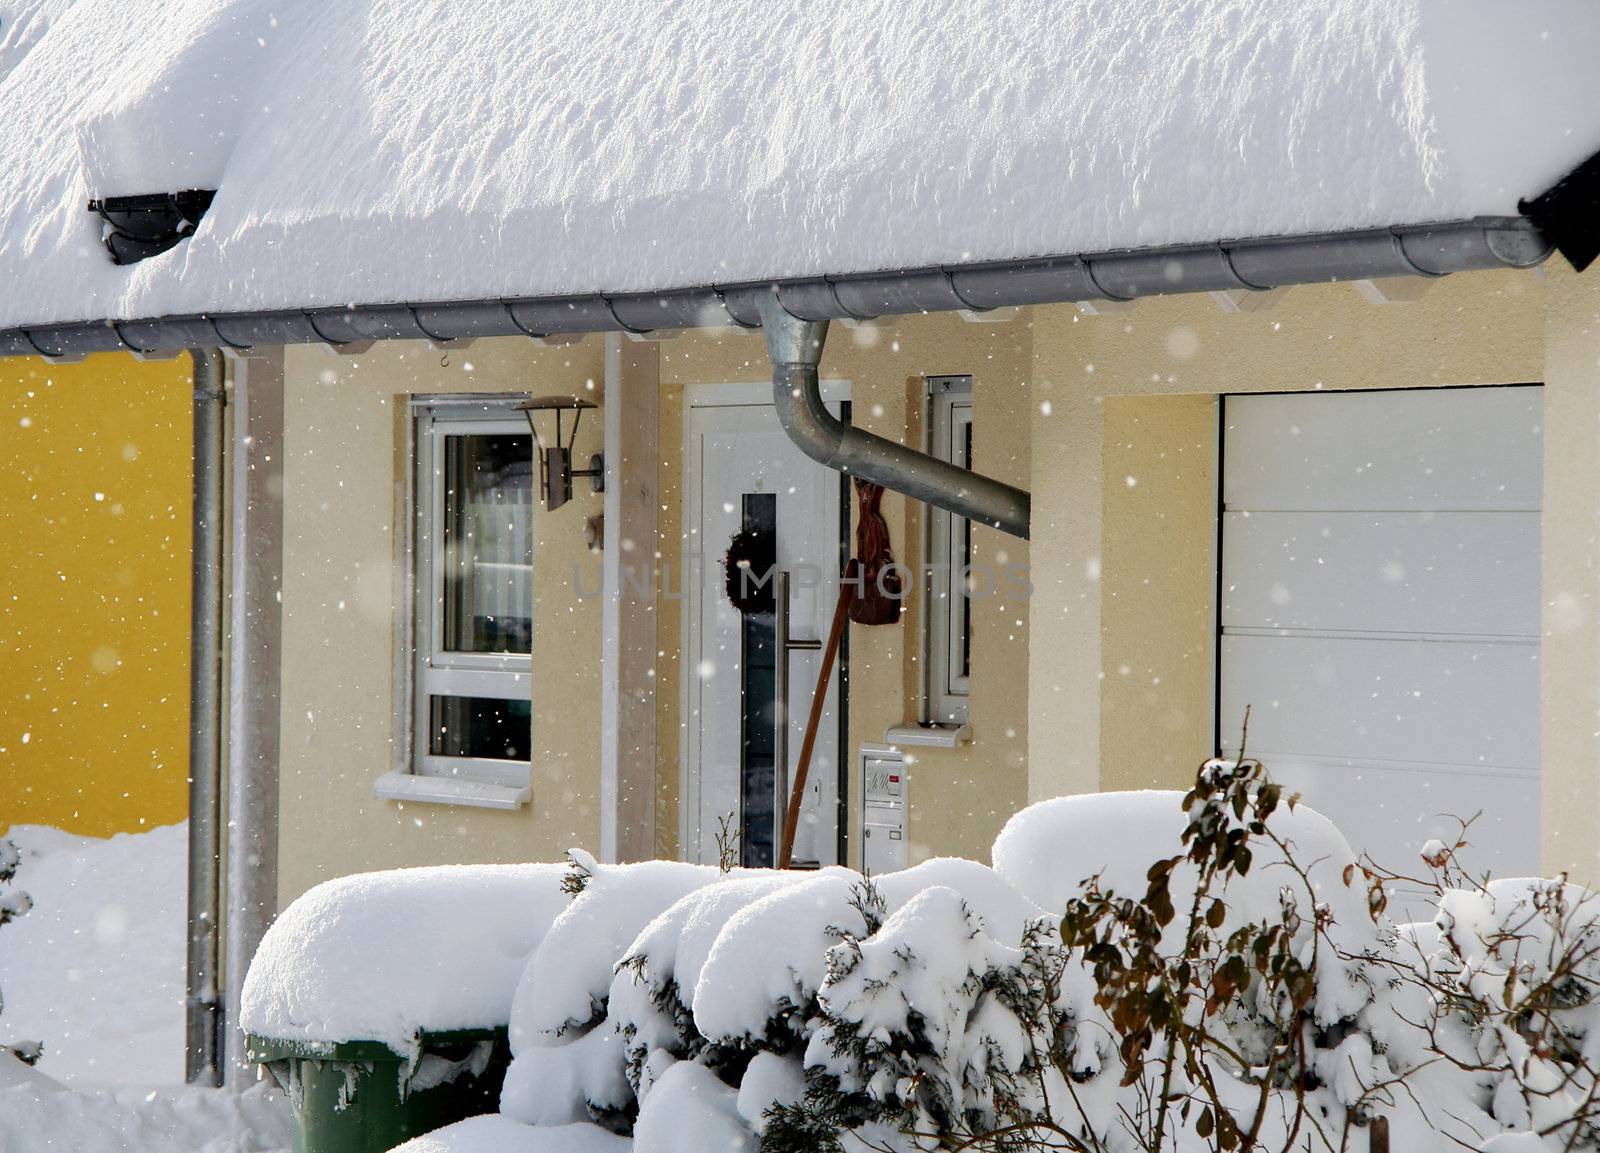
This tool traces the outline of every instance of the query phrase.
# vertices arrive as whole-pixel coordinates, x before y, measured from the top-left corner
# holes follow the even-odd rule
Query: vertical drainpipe
[[[283,522],[283,359],[281,349],[261,349],[233,360],[234,384],[229,399],[229,586],[225,824],[224,931],[224,1037],[222,1061],[225,1085],[242,1088],[255,1081],[255,1065],[246,1059],[245,1037],[238,1024],[240,997],[250,962],[277,909]]]
[[[877,483],[887,489],[1027,540],[1032,500],[1028,492],[841,422],[828,411],[820,393],[819,365],[828,332],[828,321],[804,321],[785,310],[775,289],[756,298],[772,366],[774,409],[780,425],[793,443],[809,457],[831,469]]]
[[[193,348],[193,472],[190,697],[188,934],[186,985],[186,1080],[195,1084],[221,1084],[220,936],[222,679],[223,577],[224,360],[219,350]]]

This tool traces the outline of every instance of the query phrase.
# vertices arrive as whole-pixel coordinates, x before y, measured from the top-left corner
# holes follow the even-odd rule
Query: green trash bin
[[[287,1094],[296,1115],[295,1153],[385,1153],[409,1139],[469,1117],[496,1111],[510,1053],[505,1027],[423,1034],[420,1054],[415,1062],[382,1043],[370,1041],[328,1043],[248,1037],[247,1060],[263,1065]]]

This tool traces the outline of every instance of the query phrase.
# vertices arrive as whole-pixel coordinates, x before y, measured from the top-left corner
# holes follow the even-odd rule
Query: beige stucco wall
[[[970,374],[973,378],[976,467],[1023,487],[1027,485],[1032,447],[1028,433],[1031,334],[1025,315],[1004,323],[976,324],[945,314],[856,327],[833,326],[820,369],[824,378],[850,381],[855,424],[898,441],[917,440],[921,433],[914,402],[924,376]],[[994,595],[974,602],[972,743],[957,749],[916,749],[909,773],[911,857],[956,853],[985,859],[996,831],[1026,796],[1028,604],[1021,600]],[[661,345],[662,413],[662,553],[674,573],[681,571],[681,506],[683,389],[697,384],[763,381],[770,371],[760,336],[729,330],[689,333]],[[918,621],[904,618],[897,626],[850,626],[851,685],[847,749],[883,739],[886,728],[918,718]],[[681,606],[667,601],[661,611],[663,693],[658,695],[658,795],[669,805],[678,792],[680,719],[676,657]],[[910,564],[920,561],[920,520],[908,519],[907,500],[889,493],[882,504],[897,557]],[[1028,545],[992,530],[978,529],[974,538],[975,562],[1028,565]],[[852,853],[859,844],[858,780],[850,780]]]
[[[536,512],[533,803],[517,812],[391,802],[372,797],[373,781],[394,766],[396,586],[406,534],[396,515],[409,474],[404,452],[407,396],[463,391],[580,392],[603,381],[603,343],[593,338],[571,347],[548,349],[520,339],[485,340],[446,355],[419,342],[380,343],[360,356],[339,355],[320,347],[290,347],[285,356],[284,539],[280,897],[284,903],[321,879],[357,871],[417,864],[555,859],[569,844],[598,848],[600,601],[576,595],[576,579],[591,593],[599,585],[599,565],[583,543],[583,518],[600,511],[600,499],[579,482],[574,501],[554,513]],[[583,423],[577,454],[600,451],[601,423],[593,414]]]
[[[567,509],[537,515],[534,803],[516,813],[376,800],[370,786],[394,758],[396,578],[404,536],[396,511],[408,475],[403,454],[407,396],[456,391],[575,391],[602,377],[602,344],[594,338],[567,348],[542,348],[521,340],[488,340],[448,355],[416,343],[380,344],[359,357],[294,347],[286,355],[285,542],[281,897],[286,901],[323,878],[359,870],[441,861],[552,858],[568,845],[598,842],[599,601],[575,594],[574,573],[590,593],[598,584],[598,562],[581,547],[581,520],[600,506],[584,492]],[[1030,336],[1025,320],[977,325],[942,316],[858,330],[837,327],[823,373],[852,382],[856,422],[897,440],[921,434],[912,402],[924,374],[973,374],[980,467],[1020,485],[1027,484]],[[956,750],[920,750],[911,772],[913,853],[986,855],[995,831],[1025,798],[1028,605],[996,596],[975,605],[973,743]],[[684,387],[701,382],[760,381],[767,372],[762,342],[741,332],[695,332],[661,345],[660,562],[681,582]],[[917,716],[918,638],[910,621],[894,627],[852,627],[851,748]],[[670,600],[659,617],[657,852],[678,854],[680,605]],[[980,559],[1026,566],[1027,544],[981,529],[974,544]],[[910,564],[920,560],[920,541],[907,535],[905,500],[892,496],[884,504],[898,554]],[[579,451],[597,451],[601,422],[590,418]]]
[[[1596,432],[1594,298],[1570,301],[1571,317],[1551,312],[1550,326],[1570,335],[1590,323],[1590,333],[1551,343],[1572,363],[1546,365],[1546,274],[1506,272],[1455,277],[1439,282],[1418,302],[1373,305],[1348,284],[1294,288],[1261,312],[1226,313],[1207,295],[1148,299],[1125,311],[1088,317],[1067,306],[1035,309],[1033,390],[1042,412],[1033,425],[1034,597],[1029,790],[1033,798],[1098,788],[1182,785],[1213,743],[1217,394],[1237,392],[1548,382],[1546,406],[1560,406],[1563,390],[1588,421],[1579,432],[1556,430],[1555,407],[1547,407],[1546,585],[1550,586],[1550,550],[1574,550],[1593,565],[1599,492],[1590,478]],[[1568,700],[1552,680],[1567,681],[1547,626],[1544,729],[1582,742],[1592,767],[1600,644],[1563,641],[1585,663],[1584,701]],[[1547,825],[1572,761],[1550,745],[1545,756]],[[1559,566],[1575,574],[1581,562],[1566,557]],[[1598,628],[1587,614],[1580,632]],[[1578,495],[1560,496],[1571,481]]]
[[[1103,534],[1101,572],[1101,788],[1110,789],[1165,787],[1182,780],[1208,755],[1214,708],[1215,660],[1215,573],[1218,399],[1211,395],[1157,397],[1107,397],[1104,402]]]
[[[1542,746],[1541,819],[1542,861],[1546,872],[1570,871],[1574,879],[1592,886],[1600,882],[1600,459],[1600,281],[1593,270],[1580,278],[1563,267],[1551,267],[1546,297],[1544,426],[1546,453],[1542,518],[1541,742]]]
[[[680,856],[680,793],[679,752],[682,721],[680,703],[681,654],[684,642],[681,606],[662,596],[657,602],[656,785],[655,834],[657,857],[674,860]],[[683,586],[684,385],[668,380],[664,361],[658,411],[659,447],[657,479],[659,503],[657,547],[662,583],[681,591]]]
[[[918,383],[923,375],[973,375],[979,467],[1034,492],[1032,545],[979,529],[979,559],[1031,565],[1032,602],[988,598],[975,605],[973,744],[958,750],[920,750],[911,771],[913,852],[983,855],[1002,821],[1030,798],[1097,789],[1181,784],[1213,744],[1218,394],[1253,391],[1416,387],[1545,381],[1547,418],[1544,541],[1543,753],[1546,865],[1600,876],[1600,588],[1600,481],[1592,464],[1600,433],[1600,281],[1551,270],[1450,277],[1413,304],[1371,305],[1348,284],[1295,288],[1265,310],[1228,314],[1207,296],[1149,299],[1126,311],[1087,317],[1068,305],[1027,310],[1004,324],[976,325],[948,315],[833,329],[821,372],[851,382],[856,423],[896,440],[919,440]],[[569,390],[601,377],[601,342],[592,339],[569,349],[539,348],[526,341],[482,341],[441,369],[439,352],[415,345],[381,345],[360,358],[295,348],[287,356],[283,888],[286,896],[331,873],[425,860],[528,859],[597,840],[598,606],[570,589],[571,561],[594,565],[581,546],[581,519],[600,505],[587,495],[541,522],[535,689],[535,804],[516,814],[375,802],[369,787],[390,762],[396,493],[404,475],[398,449],[405,394],[463,389]],[[660,554],[681,583],[684,391],[698,384],[765,380],[765,349],[756,335],[714,329],[661,343]],[[849,748],[917,715],[919,622],[914,613],[895,628],[853,627]],[[680,605],[659,605],[657,852],[678,852]],[[919,518],[893,493],[883,503],[899,556],[918,558]]]

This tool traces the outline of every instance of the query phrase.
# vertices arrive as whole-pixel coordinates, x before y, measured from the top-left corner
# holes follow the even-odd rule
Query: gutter
[[[1437,277],[1460,271],[1537,266],[1550,254],[1551,244],[1537,227],[1522,217],[1483,217],[1432,224],[953,265],[776,281],[779,301],[786,312],[801,320],[869,319],[885,315],[994,308],[1085,300],[1125,301],[1148,295],[1271,288],[1332,281],[1408,276]],[[701,286],[653,293],[620,293],[221,313],[119,321],[101,320],[0,330],[0,354],[69,357],[108,351],[152,353],[196,347],[244,350],[259,345],[314,343],[349,345],[378,340],[453,340],[483,337],[620,331],[640,334],[665,329],[725,326],[760,327],[759,300],[775,283],[771,280]]]
[[[1025,539],[1028,535],[1031,498],[1027,492],[841,422],[828,411],[819,390],[819,364],[828,329],[828,320],[799,320],[783,309],[777,290],[757,298],[773,371],[773,398],[778,421],[790,438],[807,456],[834,470],[870,480],[886,488]]]
[[[1261,291],[1293,285],[1397,277],[1437,278],[1460,271],[1536,266],[1548,257],[1553,245],[1540,228],[1523,217],[1480,217],[1450,222],[820,277],[705,286],[667,291],[246,312],[27,327],[0,331],[0,355],[78,356],[103,350],[148,353],[189,346],[244,350],[260,345],[312,343],[359,347],[374,340],[453,340],[512,335],[533,337],[618,330],[642,335],[656,330],[720,326],[765,327],[774,364],[774,395],[780,419],[794,442],[813,459],[1025,539],[1028,533],[1029,494],[833,421],[816,392],[817,363],[829,320],[1095,300],[1130,301],[1143,296],[1214,291]]]

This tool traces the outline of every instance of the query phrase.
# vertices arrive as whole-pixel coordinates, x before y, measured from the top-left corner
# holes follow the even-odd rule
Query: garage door
[[[1236,748],[1245,707],[1252,706],[1248,748],[1278,778],[1336,821],[1356,845],[1384,864],[1410,871],[1425,840],[1452,834],[1452,816],[1477,817],[1467,863],[1503,875],[1528,875],[1538,869],[1539,671],[1539,515],[1542,465],[1541,392],[1536,386],[1416,391],[1235,396],[1224,399],[1219,731],[1224,748]]]

